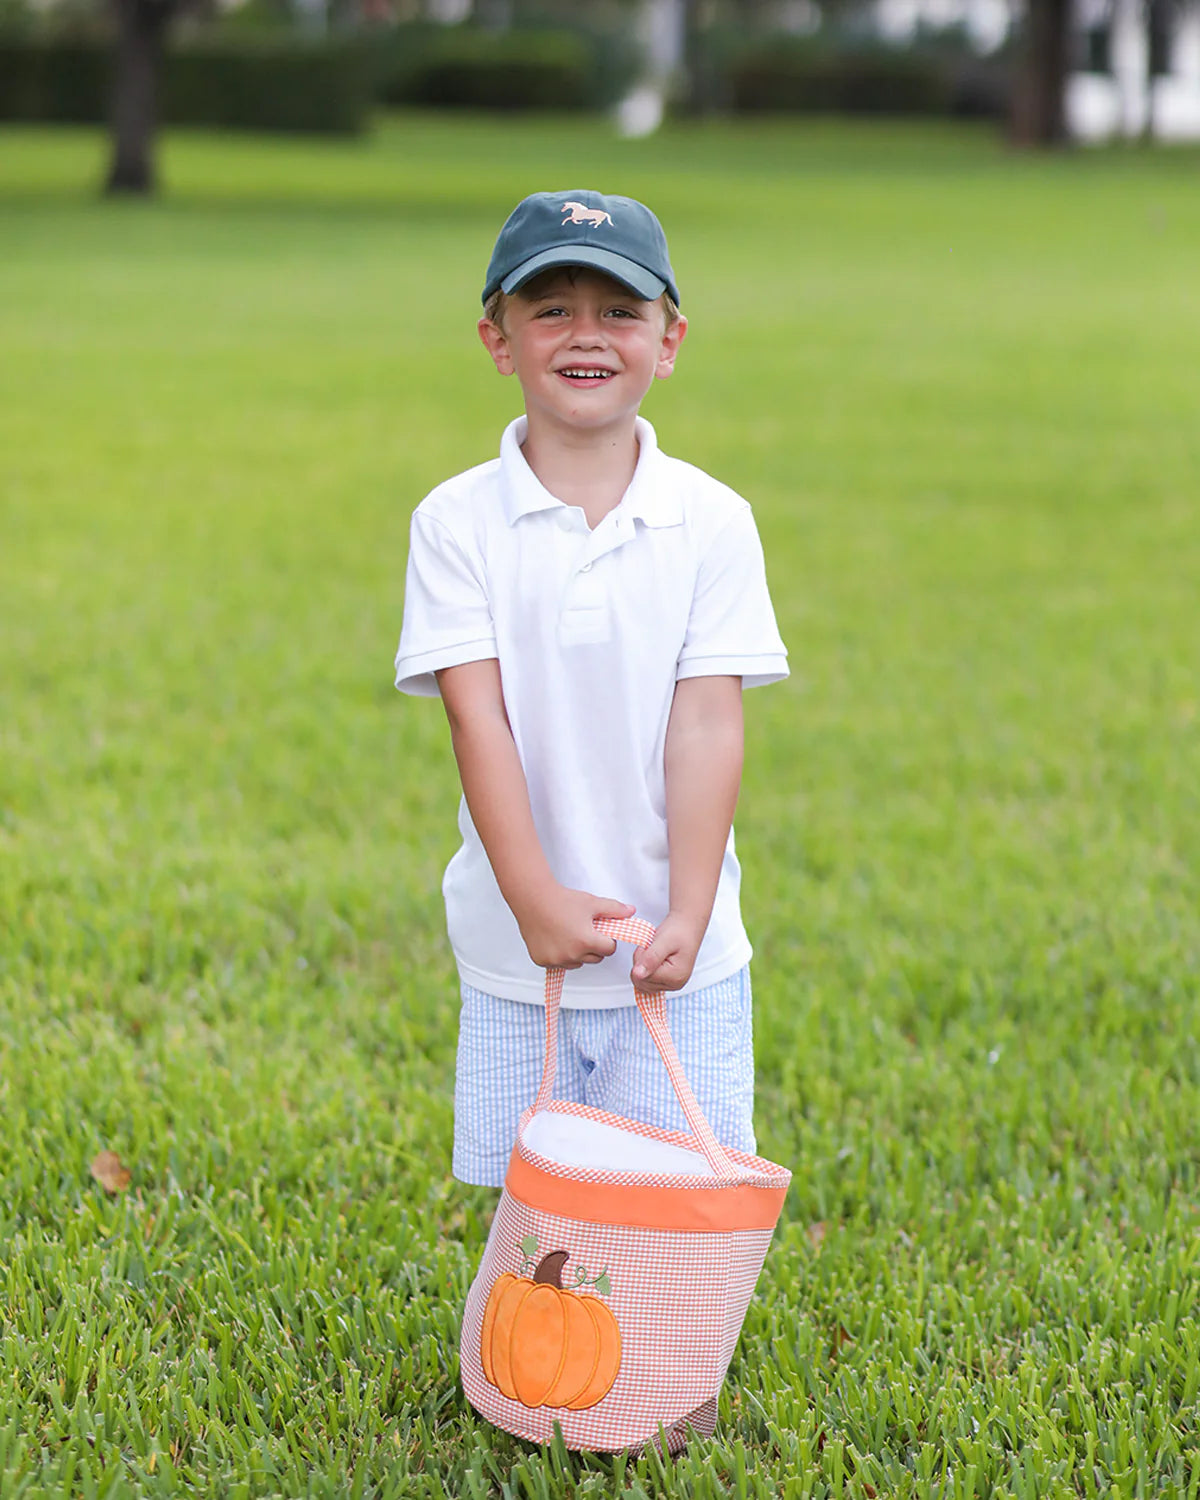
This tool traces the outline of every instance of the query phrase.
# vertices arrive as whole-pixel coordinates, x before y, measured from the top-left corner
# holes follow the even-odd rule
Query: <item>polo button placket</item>
[[[627,544],[632,538],[631,533],[624,527],[621,517],[610,512],[590,534],[589,544],[586,550],[590,555],[580,564],[580,571],[587,571],[601,558]]]
[[[586,530],[586,537],[568,577],[559,614],[560,639],[565,643],[602,643],[612,639],[612,616],[599,575],[595,571],[595,564],[606,555],[618,550],[633,539],[634,529],[622,524],[622,516],[604,517],[595,529],[587,528],[583,515],[572,508],[558,519],[564,530]],[[575,514],[580,514],[581,526],[574,522]],[[564,521],[569,514],[571,522]]]

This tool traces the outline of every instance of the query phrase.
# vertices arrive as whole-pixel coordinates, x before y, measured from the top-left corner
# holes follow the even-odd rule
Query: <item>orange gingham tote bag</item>
[[[558,1426],[567,1448],[615,1452],[651,1444],[681,1450],[690,1427],[707,1437],[715,1427],[717,1399],[792,1176],[782,1166],[720,1146],[694,1096],[668,1032],[663,996],[635,990],[638,1007],[671,1078],[692,1134],[669,1132],[576,1103],[553,1100],[563,970],[546,971],[546,1060],[537,1098],[521,1119],[506,1179],[478,1273],[469,1291],[461,1327],[460,1360],[463,1389],[473,1408],[494,1425],[529,1441],[548,1442]],[[599,930],[640,947],[653,941],[654,927],[635,919],[596,919]]]

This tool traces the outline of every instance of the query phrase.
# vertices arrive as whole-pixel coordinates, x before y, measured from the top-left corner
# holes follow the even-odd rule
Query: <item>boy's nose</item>
[[[583,343],[592,344],[603,342],[604,338],[604,332],[603,323],[600,317],[594,314],[585,312],[577,315],[573,322],[573,342],[577,344]]]

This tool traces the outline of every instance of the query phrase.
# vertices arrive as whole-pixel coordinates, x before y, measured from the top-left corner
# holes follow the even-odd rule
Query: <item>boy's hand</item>
[[[636,949],[631,977],[638,988],[649,992],[674,991],[683,988],[690,979],[697,953],[704,936],[705,925],[679,912],[670,912],[659,927],[651,945]]]
[[[597,963],[616,951],[616,940],[596,931],[593,922],[594,917],[626,918],[634,915],[635,908],[627,904],[555,884],[529,901],[520,912],[514,911],[523,940],[534,963],[542,968],[557,967],[574,970],[585,964]]]

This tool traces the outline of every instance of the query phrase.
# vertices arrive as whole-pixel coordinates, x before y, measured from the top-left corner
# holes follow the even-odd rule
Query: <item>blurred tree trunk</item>
[[[1148,142],[1154,140],[1158,134],[1155,110],[1156,84],[1160,78],[1170,73],[1173,32],[1173,24],[1178,20],[1171,0],[1144,0],[1143,10],[1147,35],[1146,106],[1142,138]]]
[[[716,89],[704,33],[711,23],[713,7],[712,0],[682,0],[683,64],[684,79],[683,106],[689,113],[699,115],[711,114],[717,107]]]
[[[105,187],[105,193],[151,195],[156,189],[154,142],[157,125],[159,85],[164,42],[169,23],[180,7],[176,0],[113,0],[117,26],[110,111],[112,156]]]
[[[1047,147],[1063,145],[1067,138],[1064,104],[1071,11],[1071,0],[1027,0],[1025,37],[1014,90],[1009,138],[1017,145]]]

